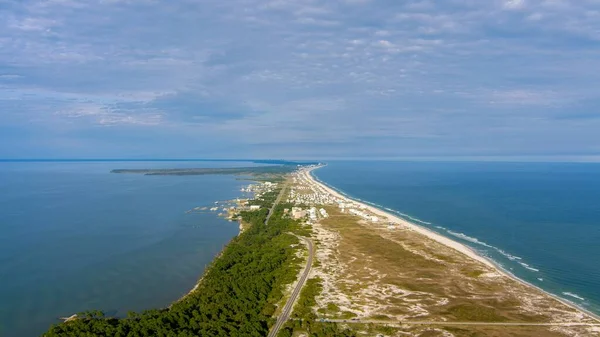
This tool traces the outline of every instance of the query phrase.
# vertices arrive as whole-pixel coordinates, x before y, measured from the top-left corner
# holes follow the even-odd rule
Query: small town
[[[321,208],[317,211],[316,205],[337,205],[341,212],[351,214],[361,218],[366,221],[377,223],[383,220],[376,215],[371,213],[367,210],[365,205],[357,203],[345,198],[339,198],[334,196],[320,185],[313,184],[307,179],[306,174],[315,167],[308,167],[292,174],[292,179],[293,183],[289,193],[288,202],[293,203],[296,207],[292,208],[292,218],[299,219],[308,216],[309,221],[313,223],[320,218],[327,218],[328,215],[325,209]],[[395,224],[389,221],[388,228],[393,229]]]

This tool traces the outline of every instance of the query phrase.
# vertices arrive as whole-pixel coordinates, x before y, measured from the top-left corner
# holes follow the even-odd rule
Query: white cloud
[[[380,46],[387,48],[392,48],[394,46],[390,41],[386,40],[380,40],[376,43]]]
[[[28,17],[18,20],[12,20],[9,24],[9,28],[25,31],[50,31],[52,27],[58,26],[59,22],[55,20],[42,18]]]
[[[544,15],[543,14],[538,12],[535,12],[527,16],[527,19],[531,21],[538,21],[542,19],[543,19]]]
[[[352,142],[352,133],[397,137],[389,130],[409,122],[425,135],[452,134],[462,124],[491,122],[483,116],[473,117],[474,112],[488,109],[503,110],[505,118],[547,108],[567,110],[578,103],[600,99],[593,89],[600,76],[591,70],[600,67],[597,42],[600,38],[600,4],[596,1],[523,0],[471,1],[392,1],[383,3],[368,1],[282,0],[183,1],[164,3],[157,1],[101,1],[94,3],[72,0],[35,0],[11,3],[11,10],[0,12],[0,65],[0,103],[14,108],[14,100],[48,102],[49,109],[24,109],[22,113],[36,115],[46,111],[61,111],[50,117],[75,123],[98,125],[168,125],[198,134],[198,121],[224,131],[242,132],[256,143],[306,141],[312,137],[339,142]],[[325,118],[324,125],[337,123],[335,128],[315,127],[314,119]],[[386,122],[385,126],[377,125],[374,120]]]
[[[525,5],[525,0],[505,0],[504,3],[504,8],[509,9],[520,9],[524,7]]]
[[[127,112],[101,105],[86,103],[78,103],[67,106],[64,110],[56,111],[55,115],[71,119],[76,119],[87,118],[91,120],[93,124],[101,126],[137,125],[144,126],[156,126],[164,123],[164,115],[157,112],[147,112],[143,111]]]
[[[9,80],[18,79],[23,77],[24,76],[13,74],[0,74],[0,80],[2,79]]]
[[[318,19],[310,17],[301,17],[297,19],[294,21],[301,24],[310,25],[321,26],[325,27],[332,26],[336,26],[340,24],[338,21],[332,20]]]

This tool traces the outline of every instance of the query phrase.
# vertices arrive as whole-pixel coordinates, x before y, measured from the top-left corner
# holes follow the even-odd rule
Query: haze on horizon
[[[600,90],[600,2],[593,0],[493,0],[489,1],[303,0],[162,1],[154,0],[0,0],[0,158],[145,158],[152,157],[199,158],[300,158],[493,157],[593,158],[600,153]]]

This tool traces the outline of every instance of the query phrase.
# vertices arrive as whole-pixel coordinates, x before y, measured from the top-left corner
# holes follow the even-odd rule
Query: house
[[[260,206],[258,205],[251,205],[250,208],[251,211],[255,210],[259,210],[260,208]]]
[[[325,209],[321,208],[319,211],[324,218],[327,218],[328,216],[328,215]]]
[[[315,221],[317,220],[316,208],[315,207],[311,207],[309,211],[309,216],[310,220]]]

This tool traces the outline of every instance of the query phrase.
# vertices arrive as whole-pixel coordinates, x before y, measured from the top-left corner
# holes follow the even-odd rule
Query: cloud
[[[504,3],[504,8],[513,10],[516,9],[520,9],[524,7],[525,5],[525,0],[506,0]]]
[[[297,150],[305,143],[304,155],[370,153],[368,148],[377,147],[379,155],[399,155],[421,151],[430,154],[504,153],[545,151],[543,139],[556,139],[573,148],[595,151],[588,142],[597,123],[595,119],[583,126],[568,116],[586,116],[600,97],[595,88],[600,78],[593,70],[599,68],[600,5],[597,1],[515,0],[476,1],[384,0],[380,1],[268,0],[196,1],[106,0],[94,2],[75,0],[5,0],[0,11],[0,125],[10,125],[20,130],[43,129],[78,137],[83,130],[106,125],[114,138],[122,127],[150,133],[160,129],[182,151],[194,151],[192,144],[215,143],[267,156],[284,156],[286,146]],[[510,135],[523,140],[525,145],[497,141]],[[0,138],[3,142],[15,142],[19,139]],[[552,122],[554,116],[560,116],[561,122]]]
[[[79,103],[70,105],[63,110],[56,111],[55,115],[71,119],[89,119],[95,124],[101,126],[120,126],[127,125],[154,126],[162,124],[164,116],[160,113],[155,111],[150,112],[137,110],[133,113],[120,109],[86,103]]]
[[[22,78],[23,76],[15,74],[0,74],[0,80],[4,79],[5,80],[12,80]]]

